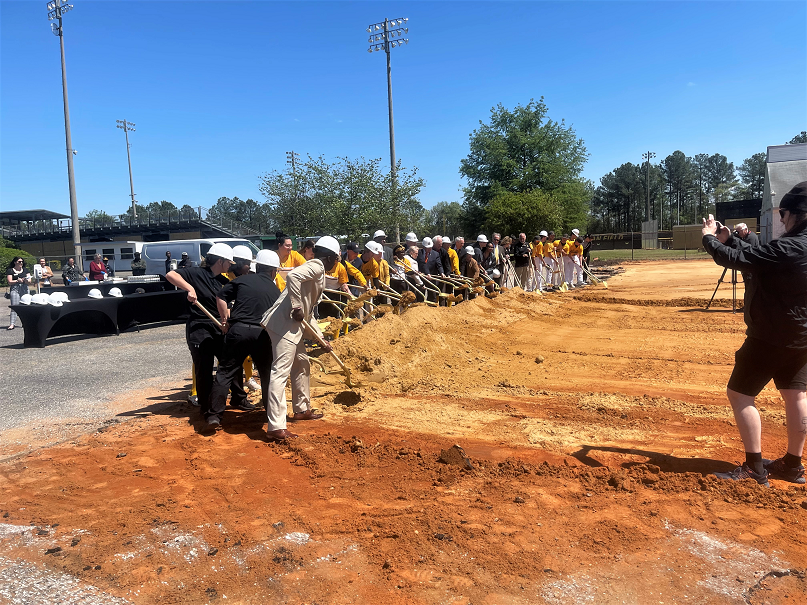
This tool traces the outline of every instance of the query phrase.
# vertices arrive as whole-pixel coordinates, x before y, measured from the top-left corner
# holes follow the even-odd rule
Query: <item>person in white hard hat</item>
[[[225,334],[222,353],[211,394],[211,412],[221,417],[225,409],[228,390],[236,385],[242,374],[242,368],[248,360],[250,367],[254,361],[263,385],[269,385],[272,362],[272,345],[269,335],[262,327],[261,320],[264,314],[280,298],[281,293],[274,280],[280,263],[278,255],[274,251],[260,250],[255,260],[257,272],[253,273],[248,271],[225,285],[217,294],[217,309],[222,321]],[[263,406],[267,409],[269,388],[262,391]]]
[[[292,270],[286,278],[286,288],[272,308],[264,314],[261,323],[268,333],[272,343],[273,359],[267,397],[267,416],[268,420],[267,439],[271,441],[283,441],[296,435],[287,430],[287,404],[285,394],[286,383],[291,376],[293,421],[314,420],[324,416],[310,407],[310,366],[303,339],[315,337],[303,326],[303,320],[307,321],[310,328],[322,336],[313,314],[324,290],[326,272],[331,271],[340,258],[340,247],[338,241],[330,236],[323,236],[316,242],[314,259]],[[332,349],[328,344],[324,349],[328,352]]]
[[[435,276],[439,277],[445,275],[445,270],[441,261],[440,255],[434,248],[434,243],[431,238],[425,237],[422,242],[422,248],[419,250],[417,259],[418,263],[418,269],[422,275],[422,279],[428,282],[429,287],[426,292],[428,298],[435,302],[440,302],[439,294],[433,290],[437,289],[440,290],[440,284],[435,280],[431,279],[426,276]]]
[[[246,394],[242,399],[240,396],[242,391],[245,387],[253,391],[261,390],[261,386],[256,382],[253,376],[253,361],[250,357],[243,361],[244,374],[243,379],[247,382],[243,383],[241,377],[235,380],[233,396],[233,406],[244,411],[250,411],[257,408],[246,400]],[[233,247],[233,256],[234,264],[225,275],[230,281],[240,276],[251,272],[253,260],[252,250],[248,247],[244,245],[238,245]]]
[[[381,245],[383,250],[383,260],[387,262],[388,265],[394,261],[392,259],[393,255],[393,249],[389,246],[386,245],[387,236],[383,230],[377,230],[373,236],[373,241]]]
[[[207,425],[207,429],[214,430],[221,427],[221,416],[212,410],[210,398],[213,381],[214,360],[221,356],[223,345],[223,335],[221,331],[195,303],[198,303],[214,317],[218,314],[217,303],[217,294],[228,281],[222,274],[227,272],[234,261],[232,248],[225,243],[215,243],[209,250],[205,258],[205,266],[179,269],[168,272],[165,279],[178,288],[187,292],[187,299],[190,304],[189,319],[186,325],[186,339],[194,365],[194,374],[200,411]]]

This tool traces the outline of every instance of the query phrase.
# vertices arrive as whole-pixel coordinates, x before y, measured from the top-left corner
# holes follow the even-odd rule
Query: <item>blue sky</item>
[[[782,144],[807,127],[807,2],[362,2],[100,1],[74,0],[75,9],[65,16],[65,43],[79,215],[95,208],[119,214],[127,210],[129,187],[124,134],[114,126],[119,118],[137,123],[130,137],[135,189],[140,204],[165,199],[177,204],[209,207],[221,196],[262,199],[258,187],[260,174],[284,167],[286,150],[315,155],[389,158],[384,53],[368,53],[366,26],[387,17],[409,17],[409,45],[392,50],[396,153],[405,166],[417,166],[427,183],[420,199],[427,208],[440,201],[461,201],[460,160],[468,154],[468,136],[498,102],[508,107],[544,96],[552,120],[565,119],[586,142],[590,157],[583,175],[595,181],[624,162],[640,162],[643,151],[653,150],[660,159],[679,148],[687,154],[723,152],[736,165],[768,145]],[[49,29],[45,0],[0,1],[0,209],[44,208],[69,214],[58,39]]]

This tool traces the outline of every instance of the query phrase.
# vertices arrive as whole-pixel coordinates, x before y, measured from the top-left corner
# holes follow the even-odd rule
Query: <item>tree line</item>
[[[641,230],[641,223],[647,219],[646,206],[649,192],[650,218],[657,220],[659,229],[669,229],[676,224],[694,224],[709,213],[714,213],[716,203],[733,200],[763,198],[766,152],[757,153],[745,159],[737,169],[723,154],[698,154],[690,158],[679,150],[674,152],[656,164],[645,162],[641,164],[625,163],[602,177],[591,198],[588,230],[599,233],[637,231]],[[807,143],[807,132],[803,131],[786,144]]]

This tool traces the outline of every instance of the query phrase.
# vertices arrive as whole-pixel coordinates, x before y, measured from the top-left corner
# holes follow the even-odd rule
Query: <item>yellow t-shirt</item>
[[[341,262],[337,262],[332,271],[325,273],[329,276],[337,279],[338,283],[338,286],[341,286],[349,281],[348,277],[347,272],[344,265],[343,266]]]
[[[379,277],[380,281],[388,285],[390,284],[390,269],[389,265],[386,260],[382,259],[379,266]]]
[[[306,261],[305,259],[299,252],[292,250],[289,255],[285,262],[281,261],[280,266],[282,268],[292,268],[297,267],[303,265]]]
[[[543,244],[540,242],[535,242],[532,246],[532,258],[544,256],[543,255]]]
[[[542,244],[543,252],[543,258],[554,258],[554,247],[552,243],[548,240]]]
[[[583,249],[582,245],[575,242],[570,242],[569,249],[571,255],[582,256]]]
[[[375,259],[371,258],[371,259],[363,263],[361,268],[361,272],[365,278],[379,278],[380,272],[379,263]]]
[[[362,273],[353,265],[348,261],[343,262],[345,263],[339,263],[346,271],[347,275],[351,278],[356,280],[362,287],[366,287],[367,283],[366,279]]]
[[[286,286],[286,283],[283,277],[278,273],[275,278],[275,282],[280,291],[283,292]]]

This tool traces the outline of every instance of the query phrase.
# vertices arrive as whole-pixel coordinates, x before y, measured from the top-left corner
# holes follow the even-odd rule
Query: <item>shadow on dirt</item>
[[[623,468],[627,468],[648,463],[652,463],[659,467],[661,471],[675,473],[683,473],[692,472],[706,474],[717,472],[729,471],[736,467],[736,463],[732,464],[726,461],[701,458],[681,458],[657,452],[632,448],[624,448],[604,446],[584,446],[579,450],[569,455],[588,466],[595,467],[608,466],[589,456],[591,452],[603,452],[619,454],[627,456],[645,456],[648,461],[625,461],[619,465]]]

